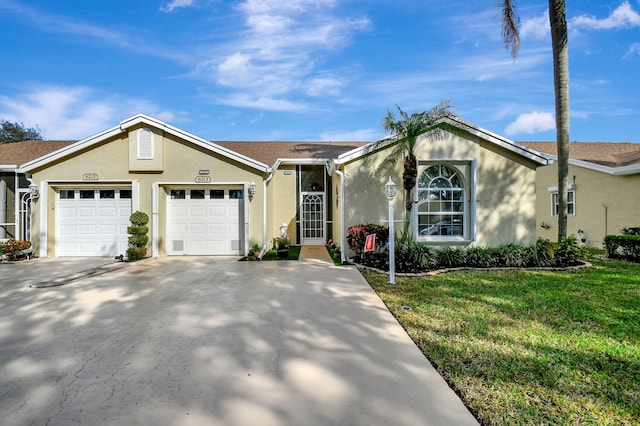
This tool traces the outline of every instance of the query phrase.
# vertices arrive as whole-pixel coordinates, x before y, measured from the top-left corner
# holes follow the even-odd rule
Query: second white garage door
[[[244,247],[242,236],[244,235],[244,193],[242,189],[205,189],[193,188],[191,189],[169,189],[167,196],[167,219],[166,230],[167,240],[166,249],[168,255],[241,255]]]

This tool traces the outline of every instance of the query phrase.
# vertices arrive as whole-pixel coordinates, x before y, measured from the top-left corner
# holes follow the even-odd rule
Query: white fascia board
[[[102,132],[64,147],[23,164],[21,167],[21,172],[28,172],[69,155],[84,149],[104,140],[121,133],[122,131],[118,125]]]
[[[465,130],[471,134],[495,144],[531,160],[541,165],[551,165],[549,156],[541,152],[531,149],[483,128],[479,127],[456,116],[450,115],[441,121],[445,122],[455,127]]]
[[[21,169],[26,172],[42,166],[84,149],[126,131],[131,127],[140,124],[146,124],[153,127],[157,127],[162,129],[173,135],[188,141],[206,149],[246,165],[263,172],[268,172],[268,166],[264,164],[239,154],[169,125],[159,120],[147,116],[143,114],[139,114],[122,121],[119,125],[65,147],[24,164]]]
[[[235,152],[226,148],[165,123],[161,121],[143,114],[140,114],[125,120],[120,123],[120,128],[125,129],[143,123],[162,128],[169,133],[180,138],[188,141],[206,149],[256,169],[264,173],[268,172],[269,167],[265,164]]]
[[[549,156],[545,154],[521,145],[487,130],[479,127],[454,115],[449,115],[438,122],[434,127],[436,127],[443,123],[449,124],[454,127],[465,131],[481,139],[485,140],[531,160],[541,165],[547,165],[552,164]],[[338,157],[337,164],[342,164],[356,159],[370,153],[387,147],[395,142],[395,137],[388,137],[366,145],[343,154]]]
[[[612,167],[606,166],[584,160],[570,159],[568,164],[592,170],[616,176],[629,175],[636,174],[640,174],[640,164],[635,164],[626,166],[616,167]],[[552,160],[557,161],[557,155],[549,154],[549,156]]]
[[[395,142],[395,138],[391,137],[386,137],[359,147],[352,150],[339,155],[335,162],[336,165],[344,164],[357,159],[364,156],[376,151],[383,149]]]
[[[6,165],[0,164],[0,171],[5,172],[20,172],[18,165],[14,165],[8,164]]]
[[[325,158],[282,158],[277,160],[276,164],[279,165],[325,165],[332,160]],[[276,165],[274,165],[273,169],[277,169]]]

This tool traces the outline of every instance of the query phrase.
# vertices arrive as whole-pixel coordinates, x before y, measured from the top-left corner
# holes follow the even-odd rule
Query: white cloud
[[[530,38],[538,39],[545,38],[550,32],[550,25],[548,13],[548,8],[543,14],[537,17],[532,18],[528,19],[522,21],[520,30],[520,34],[523,39]]]
[[[510,136],[523,133],[529,134],[547,131],[555,129],[555,118],[552,112],[533,111],[529,113],[521,114],[514,122],[507,126],[504,131],[506,135]]]
[[[161,11],[169,13],[174,11],[175,9],[193,6],[194,0],[172,0],[160,8]]]
[[[633,43],[623,57],[623,59],[626,59],[632,56],[639,55],[640,57],[640,43]]]
[[[307,105],[283,99],[296,94],[300,96],[315,96],[319,94],[337,96],[349,77],[322,68],[317,59],[322,57],[321,52],[342,49],[350,43],[354,32],[366,29],[370,24],[368,18],[354,18],[341,16],[334,12],[335,0],[292,0],[285,2],[278,0],[246,0],[235,8],[240,12],[244,27],[228,37],[234,41],[220,47],[214,56],[201,61],[195,68],[192,74],[197,77],[208,79],[238,92],[220,100],[225,104],[255,108],[271,108],[277,110],[298,110]]]
[[[572,24],[577,27],[583,27],[595,29],[614,29],[634,27],[640,26],[640,14],[634,11],[628,1],[625,1],[612,12],[611,15],[603,19],[598,19],[592,16],[582,15],[571,20]]]
[[[144,113],[165,121],[176,122],[186,122],[186,114],[163,110],[149,102],[133,98],[126,98],[110,96],[87,87],[49,86],[40,86],[31,88],[22,93],[0,96],[0,116],[9,120],[22,122],[28,127],[38,126],[45,138],[50,139],[81,139],[87,137],[111,127],[129,116],[139,113]]]
[[[217,97],[216,96],[215,101],[220,104],[238,107],[251,108],[276,111],[287,111],[292,112],[304,110],[308,107],[306,104],[267,96],[255,96],[249,93],[235,93],[229,96]]]

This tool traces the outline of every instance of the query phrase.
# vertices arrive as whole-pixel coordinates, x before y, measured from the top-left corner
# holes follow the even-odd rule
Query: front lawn
[[[596,261],[593,268],[561,271],[505,270],[462,271],[421,278],[398,278],[396,286],[387,284],[388,276],[364,272],[365,277],[423,352],[463,400],[482,424],[595,424],[640,425],[640,265],[616,261]]]

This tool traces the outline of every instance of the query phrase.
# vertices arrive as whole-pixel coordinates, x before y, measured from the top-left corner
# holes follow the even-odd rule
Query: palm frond
[[[502,0],[497,4],[501,7],[502,34],[506,50],[507,49],[511,48],[511,55],[515,58],[518,54],[520,43],[519,28],[520,24],[520,20],[517,14],[516,7],[516,2],[513,0]]]

